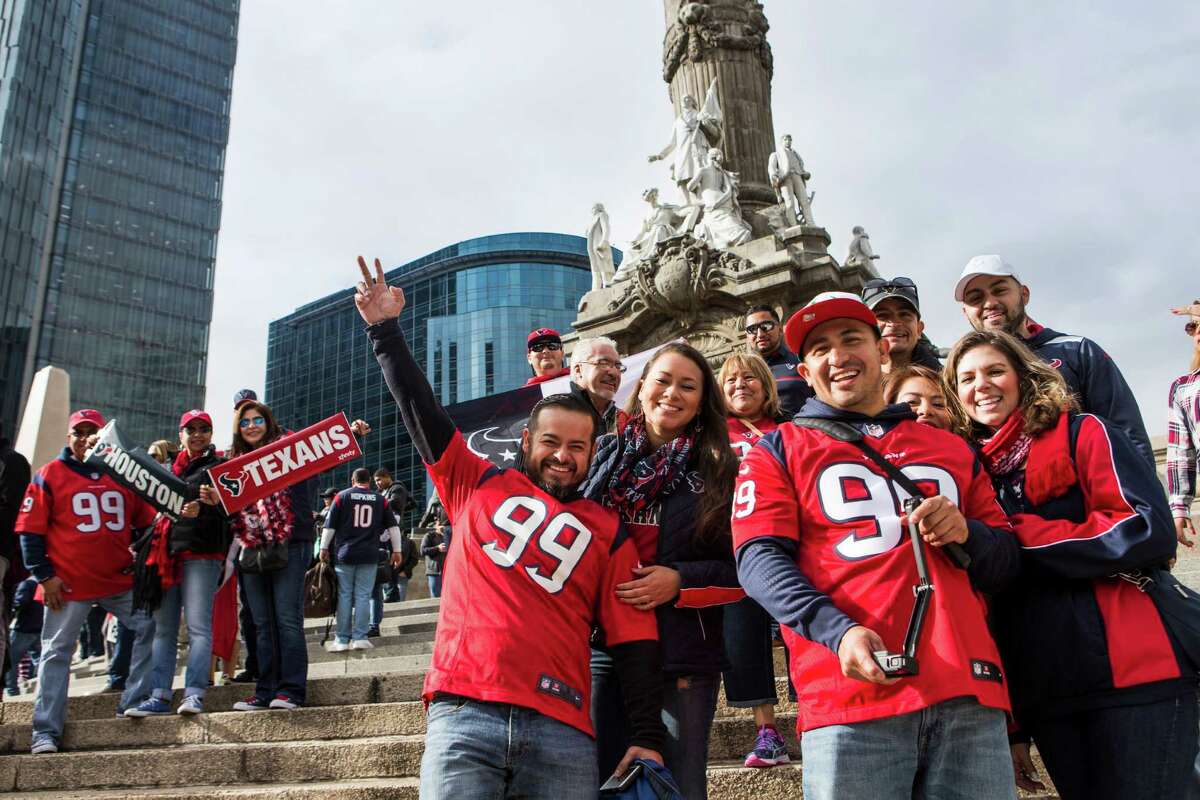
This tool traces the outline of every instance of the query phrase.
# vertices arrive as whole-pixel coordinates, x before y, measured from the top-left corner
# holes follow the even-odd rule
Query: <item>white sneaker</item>
[[[328,645],[327,651],[331,653],[338,653],[345,652],[351,649],[351,645],[346,643],[340,642],[335,640]]]
[[[352,650],[368,650],[374,648],[374,644],[367,639],[353,640],[349,647]]]

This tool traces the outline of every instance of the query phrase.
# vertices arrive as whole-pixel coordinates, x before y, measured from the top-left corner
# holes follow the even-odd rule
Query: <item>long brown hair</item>
[[[1079,410],[1079,403],[1058,371],[1041,360],[1021,341],[1008,333],[987,330],[969,332],[955,344],[943,368],[944,384],[957,399],[957,368],[963,357],[972,350],[984,346],[992,347],[1004,355],[1018,376],[1018,407],[1025,419],[1024,433],[1032,436],[1053,427],[1063,412]],[[954,431],[972,441],[989,436],[990,430],[964,414],[967,421],[964,429]]]
[[[947,385],[942,375],[933,369],[919,364],[910,363],[889,372],[885,377],[884,386],[884,399],[889,404],[897,403],[901,389],[907,381],[914,378],[923,379],[938,387],[943,396],[946,410],[949,415],[951,423],[951,430],[956,432],[967,429],[971,422],[955,391]]]
[[[263,438],[257,446],[261,446],[269,443],[282,436],[282,430],[277,423],[270,408],[263,404],[255,401],[245,403],[238,409],[233,422],[233,435],[231,449],[232,455],[237,456],[250,452],[255,448],[247,443],[241,436],[240,421],[248,410],[255,410],[264,418],[266,431]]]
[[[702,392],[701,403],[691,424],[695,426],[696,436],[690,464],[703,480],[704,488],[701,498],[696,530],[698,536],[709,540],[730,535],[730,510],[732,505],[733,485],[738,463],[730,447],[724,399],[714,373],[704,356],[692,346],[685,343],[671,342],[661,347],[646,364],[624,409],[631,418],[644,418],[639,396],[646,377],[659,359],[672,353],[685,357],[696,365],[702,376]]]

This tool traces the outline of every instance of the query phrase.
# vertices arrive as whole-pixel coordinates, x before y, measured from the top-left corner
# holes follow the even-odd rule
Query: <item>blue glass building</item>
[[[400,321],[410,346],[444,405],[460,402],[519,387],[532,373],[526,359],[525,337],[534,328],[548,326],[566,333],[575,317],[579,299],[592,285],[584,238],[553,233],[510,233],[476,238],[452,245],[386,272],[387,281],[404,289],[408,303]],[[265,398],[283,426],[298,430],[338,411],[369,421],[375,431],[363,440],[365,459],[330,472],[322,480],[335,487],[349,486],[349,474],[357,466],[386,467],[420,497],[425,485],[424,470],[408,438],[363,331],[364,327],[353,302],[351,288],[298,308],[293,314],[270,323]]]
[[[181,410],[202,404],[233,71],[240,0],[0,0],[0,423],[12,434],[34,371],[50,363],[69,372],[73,407],[92,406],[121,421],[124,430],[141,443],[173,434]]]

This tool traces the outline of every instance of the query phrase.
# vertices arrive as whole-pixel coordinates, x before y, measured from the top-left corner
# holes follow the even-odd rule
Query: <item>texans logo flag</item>
[[[161,464],[140,447],[131,447],[117,427],[115,419],[110,421],[100,430],[95,446],[86,453],[84,463],[111,476],[116,482],[132,491],[152,506],[174,520],[178,520],[184,504],[194,497],[194,491],[169,468]]]
[[[498,467],[517,467],[521,462],[520,455],[522,434],[534,405],[545,396],[570,392],[570,379],[569,375],[531,386],[525,386],[509,391],[449,406],[446,410],[463,436],[469,449]],[[631,393],[646,363],[659,348],[655,347],[622,360],[627,368],[615,398],[618,407],[622,407]]]
[[[322,421],[241,456],[222,463],[207,470],[226,513],[234,513],[254,503],[260,499],[361,455],[361,451],[344,413],[339,413]]]

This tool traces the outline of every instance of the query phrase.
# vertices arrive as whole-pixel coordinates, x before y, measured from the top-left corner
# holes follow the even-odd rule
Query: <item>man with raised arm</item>
[[[432,661],[422,693],[429,709],[420,790],[422,800],[516,797],[552,800],[595,796],[599,784],[590,709],[589,637],[598,625],[617,663],[634,734],[618,773],[639,757],[659,762],[666,731],[661,718],[661,663],[654,615],[617,601],[615,587],[631,579],[638,558],[632,541],[614,513],[581,497],[576,489],[587,473],[597,433],[592,409],[571,395],[550,395],[536,404],[523,437],[524,471],[497,468],[472,453],[435,396],[407,346],[398,319],[406,303],[402,289],[387,285],[378,259],[374,276],[359,256],[362,277],[354,297],[384,376],[455,531],[447,561],[453,574],[443,593]]]

